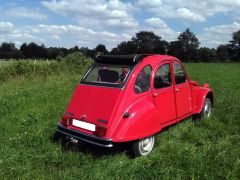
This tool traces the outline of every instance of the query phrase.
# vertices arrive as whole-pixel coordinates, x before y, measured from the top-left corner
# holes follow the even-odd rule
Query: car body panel
[[[111,139],[112,142],[123,142],[137,140],[154,134],[161,131],[165,127],[175,123],[194,114],[201,112],[205,99],[207,96],[211,97],[213,102],[213,94],[207,83],[201,88],[196,81],[190,81],[182,64],[177,58],[165,55],[151,55],[147,56],[144,56],[141,61],[137,62],[135,66],[130,73],[125,85],[120,88],[89,85],[80,83],[77,87],[66,111],[65,118],[73,118],[91,123],[106,128],[106,133],[102,138]],[[154,79],[157,69],[165,63],[170,63],[172,83],[173,84],[169,87],[158,89],[154,89]],[[150,87],[146,92],[138,93],[134,91],[135,82],[140,71],[147,66],[151,66],[152,70],[150,77]],[[184,83],[176,85],[174,79],[174,74],[173,63],[175,62],[179,63],[183,69],[186,79]],[[69,130],[79,131],[94,136],[94,133],[71,125],[65,126]],[[104,62],[104,58],[100,60]]]

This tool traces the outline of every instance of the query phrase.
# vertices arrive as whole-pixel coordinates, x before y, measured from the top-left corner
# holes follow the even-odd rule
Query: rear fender
[[[155,107],[153,104],[152,97],[153,96],[149,95],[141,98],[136,101],[129,106],[125,112],[125,113],[128,112],[129,117],[125,117],[123,116],[122,118],[115,129],[115,130],[112,136],[113,141],[118,142],[130,141],[140,139],[154,134],[160,130],[160,125],[156,123],[158,122],[152,121],[152,114],[155,109]]]
[[[203,107],[205,99],[208,98],[211,100],[211,101],[213,105],[214,100],[213,93],[209,87],[209,85],[208,84],[204,84],[203,87],[194,88],[194,91],[193,95],[195,96],[194,99],[194,114],[200,113]]]

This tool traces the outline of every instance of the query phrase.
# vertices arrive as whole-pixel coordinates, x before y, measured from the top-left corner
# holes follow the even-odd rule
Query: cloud
[[[161,19],[157,17],[152,17],[145,20],[145,22],[146,26],[143,29],[150,31],[152,31],[160,36],[165,40],[170,41],[176,40],[177,36],[178,36],[179,32],[177,32],[169,27],[166,22]]]
[[[28,9],[25,7],[13,7],[9,9],[8,8],[5,12],[4,10],[3,16],[4,15],[8,17],[19,19],[23,18],[39,20],[43,20],[47,19],[47,16],[41,13],[36,10]]]
[[[231,33],[240,29],[240,23],[235,21],[231,24],[223,25],[214,26],[206,28],[204,28],[204,31],[212,33],[223,34],[227,34],[225,35],[233,34]]]
[[[165,28],[168,27],[166,23],[161,19],[157,17],[151,17],[153,18],[149,18],[145,20],[145,23],[153,27]]]
[[[230,1],[222,0],[212,0],[194,1],[190,1],[170,0],[172,1],[166,0],[155,0],[151,1],[145,0],[139,0],[136,2],[136,6],[140,8],[144,8],[145,9],[154,15],[160,17],[164,17],[176,19],[180,19],[189,22],[201,22],[206,21],[209,16],[213,16],[218,13],[228,13],[239,12],[240,5],[240,1],[238,0],[228,0]]]
[[[213,47],[215,48],[216,47],[221,44],[225,44],[229,42],[227,41],[230,41],[232,36],[232,33],[239,30],[240,28],[240,23],[235,21],[233,23],[209,27],[208,28],[204,28],[204,33],[203,33],[199,35],[199,39],[201,42],[202,46]]]
[[[0,22],[0,32],[6,32],[12,30],[14,26],[11,22]]]
[[[199,21],[205,21],[205,17],[199,14],[197,14],[190,10],[186,8],[180,8],[176,9],[176,11],[178,15],[178,17],[179,17],[186,20]]]
[[[139,25],[137,21],[134,19],[133,14],[135,7],[131,3],[127,2],[123,2],[119,0],[61,0],[59,1],[53,0],[49,1],[42,1],[41,4],[48,9],[58,14],[68,17],[73,17],[81,26],[86,27],[90,27],[96,29],[103,29],[107,26],[108,28],[119,29],[136,29]]]
[[[115,33],[104,30],[102,31],[97,31],[92,29],[74,25],[70,24],[66,25],[49,25],[45,24],[21,26],[15,27],[12,23],[8,22],[0,22],[0,29],[4,28],[9,31],[4,31],[0,32],[3,36],[5,38],[0,40],[15,42],[18,42],[18,44],[25,42],[31,42],[33,41],[39,44],[43,43],[47,46],[58,46],[71,47],[75,45],[82,46],[87,46],[90,48],[94,48],[97,44],[104,43],[109,50],[117,45],[117,44],[122,41],[128,40],[132,37],[128,34],[124,33]]]

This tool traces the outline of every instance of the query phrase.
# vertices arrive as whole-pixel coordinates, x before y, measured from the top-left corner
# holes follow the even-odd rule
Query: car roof
[[[128,55],[101,55],[97,56],[94,60],[96,63],[109,64],[127,65],[135,65],[141,61],[146,58],[146,60],[151,57],[158,57],[160,61],[163,60],[178,60],[178,59],[172,56],[167,55],[153,54],[132,54]]]

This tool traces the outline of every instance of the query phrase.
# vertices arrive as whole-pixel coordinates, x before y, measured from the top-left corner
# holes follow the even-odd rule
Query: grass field
[[[187,70],[192,80],[197,80],[201,84],[207,81],[213,89],[215,94],[215,100],[214,113],[211,119],[198,122],[194,122],[189,119],[187,119],[178,124],[167,129],[157,135],[157,144],[153,152],[149,156],[133,159],[129,158],[124,151],[115,149],[109,150],[84,145],[74,146],[70,146],[67,148],[61,147],[60,143],[52,143],[51,138],[55,130],[55,126],[58,120],[64,112],[74,90],[81,76],[80,74],[72,74],[52,75],[48,77],[42,77],[38,76],[34,78],[26,79],[19,77],[8,81],[0,85],[0,177],[4,179],[18,178],[23,179],[114,179],[213,179],[240,179],[240,71],[240,64],[186,64]]]

